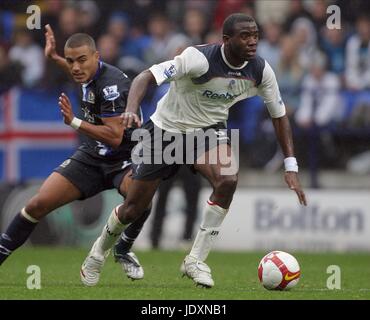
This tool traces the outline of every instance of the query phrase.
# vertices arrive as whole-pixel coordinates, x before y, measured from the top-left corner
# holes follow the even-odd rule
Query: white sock
[[[189,255],[197,260],[205,261],[212,247],[213,242],[219,233],[220,227],[229,209],[225,209],[215,204],[208,200],[206,205],[204,209],[203,219],[199,230],[193,244],[191,251]]]
[[[118,218],[117,214],[118,210],[121,205],[120,205],[115,208],[112,211],[105,226],[104,227],[101,234],[98,239],[95,250],[97,250],[100,254],[104,255],[108,250],[110,250],[117,240],[127,225],[122,224]]]

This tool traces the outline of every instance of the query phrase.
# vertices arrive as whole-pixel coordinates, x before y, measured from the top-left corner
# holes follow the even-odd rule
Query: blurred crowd
[[[30,88],[57,86],[62,87],[70,85],[69,78],[44,58],[43,50],[44,40],[43,30],[26,30],[25,25],[27,5],[36,4],[41,8],[41,25],[50,24],[56,35],[58,51],[62,55],[65,40],[73,33],[86,31],[96,39],[97,47],[103,61],[115,65],[127,73],[131,78],[152,64],[173,58],[189,45],[218,42],[222,40],[221,28],[224,18],[234,12],[243,12],[256,18],[260,31],[258,54],[267,60],[274,70],[298,141],[298,150],[306,148],[305,164],[313,170],[321,166],[343,166],[349,158],[368,149],[370,133],[370,2],[365,0],[338,1],[314,0],[154,0],[89,0],[73,1],[65,0],[29,1],[0,1],[0,94],[15,85]],[[243,131],[242,138],[246,155],[252,149],[256,155],[255,159],[247,156],[249,164],[275,170],[281,165],[282,157],[273,138],[273,129],[260,100],[252,99],[233,108],[230,117],[231,126],[240,127]],[[340,7],[340,29],[327,28],[328,6],[334,4]],[[148,99],[149,108],[155,108],[154,101],[163,91],[153,92]]]

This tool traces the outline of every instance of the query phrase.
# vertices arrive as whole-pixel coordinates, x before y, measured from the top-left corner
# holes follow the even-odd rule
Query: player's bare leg
[[[213,191],[203,210],[203,218],[198,232],[193,244],[191,251],[184,261],[181,267],[183,274],[193,279],[196,284],[209,288],[214,286],[214,282],[211,275],[211,271],[205,262],[212,247],[213,242],[219,233],[220,227],[227,213],[233,197],[237,184],[237,170],[230,170],[231,174],[221,174],[223,166],[219,160],[216,164],[200,164],[198,163],[194,165],[195,169],[207,179],[213,188]],[[231,155],[231,149],[229,145],[223,144],[205,153],[206,159],[222,156]]]
[[[95,286],[99,281],[101,272],[107,257],[109,256],[111,248],[117,239],[124,229],[125,225],[120,222],[117,216],[118,208],[122,205],[119,205],[113,209],[110,215],[106,224],[103,228],[101,234],[94,243],[91,249],[83,263],[81,267],[80,274],[80,278],[83,284],[87,286]]]
[[[119,208],[118,213],[118,218],[122,223],[127,224],[132,222],[139,218],[146,209],[149,208],[153,197],[160,183],[161,179],[147,180],[139,180],[133,179],[130,184],[126,199],[123,205]]]
[[[39,220],[52,211],[66,204],[78,199],[82,196],[78,188],[73,185],[69,180],[57,172],[53,172],[44,182],[40,188],[39,192],[35,196],[30,199],[25,208],[25,211],[32,217],[37,220]]]
[[[23,244],[28,238],[36,226],[39,220],[55,209],[60,207],[81,197],[80,191],[67,179],[58,173],[54,172],[43,183],[39,191],[14,218],[8,227],[5,233],[1,234],[0,241],[0,264],[15,250]]]
[[[127,276],[132,279],[138,279],[144,277],[144,272],[135,254],[131,252],[126,253],[127,251],[127,244],[128,240],[127,237],[136,237],[139,233],[143,225],[150,213],[151,203],[153,196],[159,185],[161,179],[155,179],[157,180],[149,181],[131,180],[128,193],[125,202],[120,208],[118,213],[120,220],[129,223],[131,222],[114,248],[114,254],[117,261],[120,262]]]
[[[112,247],[124,229],[126,224],[122,224],[117,215],[118,209],[122,204],[121,204],[113,209],[100,235],[94,243],[81,267],[80,274],[80,278],[83,284],[87,286],[95,286],[99,281],[101,272],[105,262],[110,253]],[[121,183],[120,190],[123,196],[126,194],[127,183],[126,182],[128,175],[126,172]]]
[[[130,251],[133,242],[141,231],[142,227],[150,212],[150,207],[151,197],[148,206],[144,210],[140,208],[141,215],[139,214],[137,219],[131,223],[129,219],[125,220],[119,217],[120,208],[122,208],[127,201],[127,198],[123,204],[114,208],[101,234],[95,242],[81,268],[81,281],[88,286],[93,286],[98,283],[105,260],[108,256],[112,247],[116,242],[120,234],[121,237],[114,249],[114,256],[116,261],[120,263],[126,275],[133,280],[143,279],[144,275],[144,271],[138,259],[134,253]],[[120,188],[121,195],[126,195],[134,180],[131,179],[131,171],[124,175]],[[140,197],[141,200],[145,199]]]
[[[140,263],[138,258],[135,253],[131,251],[131,247],[141,231],[143,226],[149,215],[151,210],[151,205],[146,209],[145,209],[141,216],[133,222],[129,224],[125,230],[124,230],[114,248],[113,252],[116,263],[117,262],[121,265],[123,270],[127,277],[133,280],[138,280],[143,279],[144,275],[144,270]],[[129,188],[133,181],[131,177],[133,172],[131,170],[125,176],[121,184],[120,190],[121,194],[126,196]]]

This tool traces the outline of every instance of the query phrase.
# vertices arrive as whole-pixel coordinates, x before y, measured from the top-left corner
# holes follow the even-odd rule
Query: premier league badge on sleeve
[[[120,94],[119,94],[118,90],[118,86],[116,85],[112,85],[114,86],[108,86],[103,89],[103,95],[105,100],[112,101],[118,98]]]
[[[172,63],[170,67],[165,69],[164,73],[165,77],[169,79],[170,78],[174,77],[176,75],[177,71],[174,65]]]

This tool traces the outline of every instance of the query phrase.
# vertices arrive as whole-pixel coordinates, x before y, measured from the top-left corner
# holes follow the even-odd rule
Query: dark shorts
[[[225,126],[222,122],[209,127],[201,129],[194,133],[183,134],[181,133],[170,133],[159,128],[150,120],[141,128],[146,130],[149,134],[143,135],[140,141],[133,150],[133,165],[132,163],[133,174],[132,179],[143,180],[167,179],[175,175],[182,165],[187,165],[195,172],[193,164],[206,152],[221,144],[226,144],[230,145],[230,140],[227,135]]]
[[[79,189],[82,194],[81,200],[91,197],[105,190],[116,188],[120,192],[120,186],[123,178],[131,168],[131,161],[98,161],[87,154],[79,150],[77,150],[73,155],[54,170],[66,178]]]

